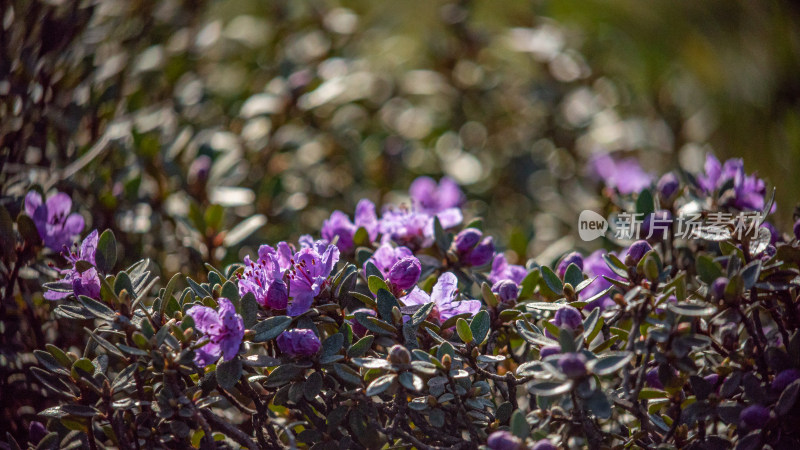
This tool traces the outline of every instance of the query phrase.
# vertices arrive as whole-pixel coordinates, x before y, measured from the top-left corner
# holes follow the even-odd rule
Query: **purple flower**
[[[99,236],[97,230],[93,230],[82,242],[78,251],[64,252],[62,254],[73,267],[65,269],[55,269],[63,276],[62,283],[66,283],[72,285],[73,291],[76,296],[83,295],[96,299],[100,299],[101,283],[96,269],[92,267],[81,272],[77,268],[78,261],[85,261],[89,263],[93,266],[95,263],[95,255]],[[44,293],[44,298],[48,300],[59,300],[68,297],[71,293],[50,290]]]
[[[279,335],[276,341],[281,352],[294,357],[308,357],[317,353],[321,347],[321,343],[319,339],[313,331],[308,329],[294,329],[285,331]]]
[[[494,431],[488,438],[487,443],[490,450],[519,450],[522,446],[522,441],[507,430]]]
[[[582,255],[578,252],[571,252],[563,257],[559,263],[556,272],[559,277],[563,279],[565,275],[566,271],[570,264],[575,264],[579,269],[583,270],[583,263],[584,263]]]
[[[557,345],[550,345],[546,346],[543,346],[540,350],[540,357],[541,359],[545,359],[547,357],[552,355],[556,355],[561,353],[561,347]]]
[[[772,392],[778,393],[782,392],[785,388],[796,380],[800,378],[800,370],[792,368],[784,370],[777,374],[773,380],[771,386]]]
[[[399,261],[404,258],[413,257],[412,251],[406,247],[394,247],[387,243],[382,243],[367,261],[372,262],[385,277],[387,277],[392,267]],[[366,272],[366,261],[364,267],[364,272]]]
[[[29,425],[28,436],[29,441],[34,445],[39,443],[48,433],[45,426],[41,422],[37,421],[31,421]]]
[[[419,305],[424,305],[430,302],[434,302],[434,307],[431,315],[441,323],[456,315],[467,313],[474,315],[481,309],[481,302],[478,300],[466,300],[456,301],[458,280],[453,273],[447,272],[440,276],[430,295],[416,286],[408,295],[401,298],[401,300],[406,306]]]
[[[725,291],[728,283],[728,279],[724,277],[719,277],[713,281],[710,288],[710,292],[713,298],[718,299],[723,299]]]
[[[660,195],[662,199],[667,200],[671,199],[678,190],[680,186],[680,182],[677,176],[674,173],[670,172],[665,174],[661,177],[657,183],[657,190]]]
[[[651,251],[652,248],[648,242],[643,240],[640,240],[635,242],[629,247],[627,251],[625,260],[625,264],[629,266],[634,266],[638,264],[647,252]]]
[[[711,373],[713,374],[706,375],[703,379],[707,382],[714,388],[716,387],[719,381],[719,375],[715,373]]]
[[[462,222],[463,218],[460,208],[448,208],[434,214],[405,207],[385,209],[378,225],[378,229],[383,236],[384,242],[388,239],[415,250],[431,246],[434,239],[434,217],[438,218],[441,225],[445,229],[455,227]]]
[[[368,331],[360,322],[354,318],[350,323],[353,333],[360,338],[366,335]],[[353,315],[360,313],[364,313],[374,317],[378,315],[376,313],[374,310],[366,308],[360,308],[353,311]]]
[[[387,209],[383,214],[379,223],[379,228],[384,240],[390,239],[399,244],[414,249],[419,249],[429,247],[433,242],[433,232],[428,233],[428,226],[430,222],[432,230],[432,217],[427,214],[403,208]]]
[[[593,157],[589,162],[590,174],[595,178],[603,181],[607,187],[615,188],[622,194],[628,194],[637,193],[651,185],[653,177],[642,169],[637,160],[633,158],[628,158],[616,160],[606,153]]]
[[[210,339],[209,343],[195,351],[195,362],[199,367],[203,367],[216,361],[222,355],[224,361],[231,361],[237,354],[244,335],[244,326],[242,317],[236,313],[233,304],[226,298],[218,298],[219,307],[217,311],[209,307],[196,305],[187,310],[187,315],[193,318],[195,329]]]
[[[670,227],[672,220],[672,215],[670,211],[666,210],[658,210],[646,216],[641,225],[641,230],[642,236],[651,241],[658,241],[666,239],[669,234]]]
[[[733,198],[731,203],[734,207],[744,210],[761,210],[764,206],[764,197],[766,193],[766,186],[764,181],[760,179],[754,174],[749,176],[745,173],[742,159],[731,159],[722,164],[713,154],[708,154],[704,168],[706,173],[698,175],[697,180],[700,187],[707,193],[720,189],[729,182],[733,180]],[[773,203],[773,211],[775,206]]]
[[[658,367],[651,369],[646,373],[646,381],[648,386],[655,389],[663,390],[664,387],[660,380],[658,373]]]
[[[491,261],[494,255],[494,249],[493,238],[490,236],[485,238],[465,256],[464,262],[469,265],[475,267],[479,267],[484,265]]]
[[[553,444],[547,439],[541,439],[535,443],[532,449],[533,450],[557,450],[557,447]]]
[[[527,270],[522,266],[509,264],[505,256],[501,253],[496,255],[494,258],[491,271],[488,277],[489,281],[494,284],[502,280],[510,280],[519,285],[527,275]]]
[[[483,236],[481,231],[475,228],[465,228],[456,235],[453,241],[452,246],[453,250],[460,256],[463,256],[469,253],[479,243]]]
[[[355,219],[355,223],[351,222],[349,217],[341,211],[334,211],[331,215],[329,219],[324,221],[321,231],[322,237],[331,242],[338,235],[337,246],[342,253],[350,253],[354,248],[354,237],[358,229],[362,227],[366,230],[369,237],[370,242],[376,241],[378,234],[378,222],[374,204],[370,200],[361,199],[356,208]]]
[[[586,359],[584,355],[580,353],[568,353],[561,356],[558,362],[558,366],[562,373],[563,373],[569,378],[579,378],[585,375],[587,372],[585,364],[586,363]]]
[[[620,277],[609,268],[603,257],[606,252],[603,250],[597,250],[585,258],[584,263],[584,272],[592,278],[596,277],[592,283],[591,283],[579,293],[579,300],[588,300],[613,285],[602,276],[606,276],[613,279],[620,279]],[[608,307],[612,306],[615,304],[607,294],[600,298],[588,303],[583,309],[590,310],[601,307],[601,311]]]
[[[69,247],[74,237],[80,234],[84,227],[84,219],[79,213],[70,214],[72,203],[71,199],[67,194],[59,192],[52,196],[44,203],[41,195],[35,191],[29,191],[25,198],[25,212],[32,219],[45,246],[57,252]]]
[[[262,245],[259,249],[259,261],[251,262],[249,255],[245,257],[245,271],[239,282],[239,289],[241,296],[251,291],[261,305],[275,309],[287,308],[287,314],[291,316],[301,315],[309,309],[314,299],[326,285],[328,277],[339,258],[338,248],[323,241],[314,241],[307,235],[300,239],[301,249],[295,253],[293,247],[285,242],[279,242],[277,250],[267,245]],[[289,296],[293,300],[288,304]]]
[[[330,244],[321,255],[319,249],[303,248],[295,254],[286,272],[289,279],[289,291],[292,301],[287,310],[288,316],[299,316],[308,310],[316,297],[327,283],[333,267],[339,259],[339,249]]]
[[[582,327],[583,325],[583,318],[580,312],[575,308],[571,306],[564,306],[556,311],[554,318],[551,323],[562,329],[573,331]]]
[[[259,304],[266,308],[277,309],[286,309],[288,302],[288,290],[283,278],[284,272],[281,267],[278,256],[272,247],[263,245],[259,249],[259,257],[257,263],[251,261],[249,255],[244,259],[245,269],[239,281],[239,293],[242,297],[249,292],[253,293]]]
[[[438,184],[432,178],[423,176],[416,179],[410,186],[409,191],[413,206],[419,211],[431,214],[437,214],[450,208],[458,207],[463,203],[464,197],[460,189],[455,181],[447,177],[443,177]]]
[[[414,287],[419,279],[422,269],[420,262],[416,257],[410,256],[401,259],[392,266],[387,276],[387,280],[395,287],[404,291]]]
[[[770,417],[770,410],[762,405],[751,405],[741,411],[739,419],[740,419],[740,425],[751,430],[761,429],[766,425]]]
[[[491,291],[497,295],[498,299],[502,302],[506,302],[516,300],[518,296],[519,292],[519,286],[511,280],[501,280],[496,283],[492,286]]]

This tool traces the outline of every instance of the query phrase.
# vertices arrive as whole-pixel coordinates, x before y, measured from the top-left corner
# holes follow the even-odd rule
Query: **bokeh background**
[[[350,213],[358,199],[366,196],[379,203],[401,202],[410,181],[420,175],[455,177],[467,193],[469,214],[483,217],[513,261],[553,254],[579,245],[573,227],[579,210],[597,205],[599,186],[585,176],[586,159],[597,151],[635,157],[655,175],[676,167],[699,170],[705,152],[745,159],[745,166],[779,187],[777,223],[787,229],[800,186],[800,29],[800,7],[792,1],[738,2],[715,0],[696,2],[617,0],[502,1],[218,1],[136,0],[72,1],[12,0],[3,3],[0,66],[0,135],[2,200],[12,212],[20,210],[17,200],[33,184],[69,192],[92,228],[114,228],[127,262],[149,256],[163,273],[197,273],[205,259],[224,264],[236,261],[259,244],[314,233],[334,208]]]

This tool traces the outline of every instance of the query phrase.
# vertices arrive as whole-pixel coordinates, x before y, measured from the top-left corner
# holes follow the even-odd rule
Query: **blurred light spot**
[[[261,45],[269,39],[271,32],[269,23],[262,19],[247,15],[240,15],[231,20],[226,26],[223,35],[228,39],[237,41],[252,48],[255,48]]]
[[[515,28],[510,30],[507,40],[510,47],[516,51],[532,53],[539,61],[549,61],[560,52],[564,45],[564,38],[561,30],[552,25],[545,24],[533,29],[529,28]]]
[[[275,95],[267,93],[261,93],[252,96],[245,101],[240,110],[240,117],[249,118],[259,115],[268,114],[276,114],[282,111],[284,103],[282,99]]]
[[[221,35],[222,27],[220,21],[217,20],[210,23],[201,29],[195,40],[195,45],[201,50],[208,48],[217,42]]]
[[[234,187],[218,186],[213,188],[210,194],[210,202],[216,204],[226,207],[233,207],[251,204],[255,201],[255,194],[251,189],[239,187]]]
[[[351,34],[355,31],[358,24],[358,17],[352,10],[344,8],[334,8],[325,16],[324,21],[325,27],[334,32],[341,34]]]

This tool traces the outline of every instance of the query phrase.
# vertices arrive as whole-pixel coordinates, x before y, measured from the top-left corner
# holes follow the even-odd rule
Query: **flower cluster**
[[[178,294],[175,279],[152,297],[145,263],[99,279],[98,271],[115,244],[91,232],[76,251],[65,255],[71,267],[61,270],[63,281],[48,284],[45,298],[62,300],[55,309],[61,317],[101,322],[91,335],[96,343],[83,358],[72,358],[54,348],[37,356],[52,373],[38,374],[51,386],[77,386],[111,372],[109,355],[123,356],[114,370],[113,395],[85,395],[44,411],[44,417],[91,417],[119,433],[137,432],[142,445],[155,445],[144,431],[150,417],[160,417],[172,431],[188,430],[209,446],[204,427],[233,439],[241,447],[324,446],[328,439],[357,448],[377,448],[388,445],[501,449],[636,446],[641,448],[780,447],[800,443],[800,434],[791,425],[800,419],[800,309],[796,279],[800,270],[800,238],[771,231],[756,238],[728,234],[723,240],[686,240],[673,233],[665,238],[624,242],[614,250],[570,251],[555,260],[513,264],[475,220],[461,229],[463,195],[451,181],[422,178],[410,188],[411,207],[386,207],[379,219],[371,202],[359,201],[354,220],[337,211],[324,223],[320,240],[306,234],[295,244],[260,245],[256,258],[208,272],[205,282],[187,278],[188,287]],[[742,171],[736,161],[717,166],[711,162],[695,185],[686,185],[676,176],[663,176],[654,187],[649,176],[634,189],[619,182],[606,185],[611,207],[622,211],[632,203],[648,214],[673,214],[689,205],[708,208],[771,208],[762,184]],[[99,413],[122,404],[130,391],[147,399],[133,410],[137,422]],[[248,427],[236,427],[218,415],[215,408],[234,408],[251,418]],[[93,439],[111,440],[111,431],[97,431]]]

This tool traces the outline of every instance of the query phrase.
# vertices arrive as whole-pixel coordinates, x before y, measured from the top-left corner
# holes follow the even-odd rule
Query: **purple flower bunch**
[[[62,252],[63,257],[71,264],[71,267],[64,269],[56,269],[63,277],[59,282],[71,286],[72,292],[65,290],[48,290],[43,294],[45,299],[50,300],[61,300],[73,294],[77,296],[83,295],[95,299],[100,299],[101,284],[97,270],[94,266],[96,262],[96,254],[99,236],[97,230],[93,230],[81,243],[79,247],[75,244],[75,250]],[[90,265],[90,267],[79,267],[79,261],[84,261]]]
[[[357,204],[354,223],[344,212],[336,211],[322,225],[321,236],[331,242],[334,237],[338,237],[337,245],[342,253],[350,253],[354,248],[354,239],[359,228],[365,228],[369,243],[375,243],[381,235],[383,242],[393,241],[414,250],[426,248],[432,245],[434,234],[434,218],[438,218],[443,228],[451,228],[460,224],[463,218],[459,205],[463,202],[463,195],[457,184],[451,179],[445,177],[437,184],[432,178],[420,177],[410,187],[411,206],[388,206],[384,209],[380,218],[377,217],[374,204],[364,198]]]
[[[307,235],[300,239],[300,250],[285,242],[278,243],[277,249],[263,244],[258,251],[258,259],[253,261],[246,255],[244,262],[244,271],[239,280],[239,292],[241,296],[251,292],[263,307],[280,310],[286,309],[289,316],[297,316],[306,312],[311,306],[315,298],[328,284],[328,278],[340,257],[339,248],[324,241],[315,241]]]

